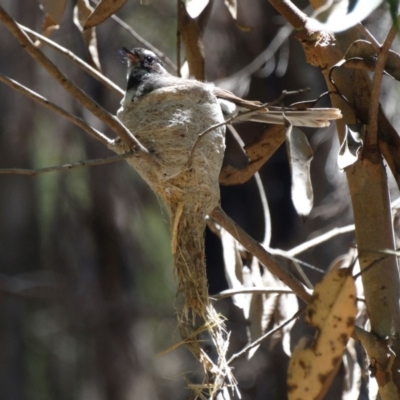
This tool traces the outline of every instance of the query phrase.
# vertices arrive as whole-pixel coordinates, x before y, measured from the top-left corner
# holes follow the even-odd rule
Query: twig
[[[190,168],[193,160],[194,153],[199,143],[204,136],[212,131],[217,128],[225,125],[229,124],[238,117],[239,117],[239,114],[233,116],[222,122],[213,125],[201,132],[196,139],[196,140],[192,148],[187,162],[188,168]]]
[[[338,228],[334,228],[331,230],[321,235],[303,243],[289,250],[283,251],[288,257],[293,257],[303,252],[324,242],[329,240],[335,236],[354,231],[356,225],[352,224],[350,225]]]
[[[221,126],[229,124],[235,120],[246,116],[250,116],[257,113],[261,110],[272,106],[277,103],[280,103],[286,96],[302,93],[309,91],[309,89],[300,89],[295,91],[283,91],[281,95],[275,100],[271,102],[261,104],[257,106],[250,110],[239,112],[231,117],[222,122],[213,125],[201,132],[198,136],[191,150],[190,155],[187,162],[188,168],[190,168],[193,158],[195,150],[203,137],[215,129]]]
[[[397,34],[397,28],[393,25],[378,53],[378,59],[376,63],[374,76],[373,79],[371,91],[368,118],[368,126],[365,137],[365,142],[364,150],[368,151],[371,147],[375,148],[378,144],[378,121],[379,99],[379,95],[385,66],[388,53],[393,42]]]
[[[25,175],[33,177],[44,173],[64,171],[65,170],[69,170],[80,167],[87,167],[107,164],[116,162],[135,156],[135,153],[131,152],[119,155],[103,158],[90,160],[80,161],[75,163],[65,164],[57,166],[47,167],[39,169],[30,169],[8,168],[0,169],[0,175],[8,174],[19,175]]]
[[[263,211],[264,221],[264,229],[263,246],[268,249],[270,245],[272,232],[271,231],[271,221],[270,212],[264,186],[259,173],[258,174],[258,170],[254,175],[255,182],[258,190]],[[245,149],[245,144],[239,134],[233,126],[234,125],[229,125],[230,132],[231,132],[234,138],[242,149]]]
[[[59,52],[69,58],[79,66],[83,70],[89,74],[94,78],[100,82],[106,87],[118,95],[124,95],[124,90],[119,87],[113,82],[107,78],[107,77],[78,57],[72,52],[46,37],[25,26],[18,24],[18,25],[22,30],[39,39]]]
[[[176,42],[176,51],[177,71],[177,76],[181,78],[181,36],[179,20],[181,19],[180,14],[182,12],[181,7],[180,0],[177,0],[177,21]]]
[[[216,85],[226,88],[234,92],[241,86],[241,82],[249,77],[259,70],[262,65],[267,62],[273,57],[283,44],[288,38],[293,31],[293,28],[288,24],[286,24],[282,27],[281,27],[266,49],[261,52],[258,56],[242,69],[225,78],[219,79],[215,81]],[[238,95],[244,95],[242,93]]]
[[[22,31],[14,20],[4,10],[0,5],[0,19],[9,30],[20,43],[25,50],[40,64],[77,100],[91,112],[114,131],[129,147],[134,149],[139,152],[148,154],[147,150],[129,131],[117,118],[108,112],[93,100],[83,91],[71,81],[58,69],[56,65],[49,60],[32,42],[26,34]]]
[[[269,0],[270,3],[296,30],[300,30],[305,27],[308,20],[308,16],[298,8],[289,0]]]
[[[374,49],[378,52],[380,51],[380,44],[376,39],[362,23],[358,23],[356,26],[357,30],[367,39],[369,40]]]
[[[0,73],[0,81],[6,84],[18,92],[46,107],[58,114],[62,116],[84,130],[90,135],[105,145],[109,145],[112,141],[103,134],[94,128],[88,125],[84,120],[69,113],[62,108],[56,105],[37,93],[29,89],[22,85],[18,82],[12,79],[7,77]]]
[[[225,290],[217,294],[211,295],[210,298],[218,301],[239,294],[269,294],[273,293],[278,294],[294,294],[294,292],[290,289],[279,287],[269,287],[261,288],[251,287],[253,288],[230,289]]]
[[[289,272],[269,253],[264,249],[260,243],[255,240],[249,235],[229,217],[225,213],[219,206],[214,209],[210,215],[215,221],[227,231],[265,266],[273,274],[281,280],[286,285],[293,290],[294,293],[308,304],[311,296],[306,287]]]
[[[244,116],[251,115],[258,112],[259,109],[262,109],[268,107],[272,103],[264,103],[251,110],[240,112],[224,121],[213,125],[201,132],[196,139],[196,140],[191,150],[190,155],[188,161],[188,167],[190,167],[193,159],[194,152],[199,143],[204,136],[209,133],[215,129],[224,125],[225,125],[229,124],[235,120]]]
[[[227,364],[229,365],[248,352],[248,351],[257,346],[270,336],[272,335],[297,318],[305,311],[306,307],[304,307],[299,310],[290,318],[286,320],[282,323],[273,329],[263,335],[258,339],[253,342],[234,355],[228,360]]]
[[[158,59],[159,58],[169,67],[175,72],[178,70],[176,65],[163,53],[143,38],[133,29],[127,24],[117,16],[115,14],[110,17],[126,30],[143,46],[150,50],[157,55]]]
[[[319,273],[324,274],[327,272],[311,264],[301,260],[295,257],[290,256],[285,250],[269,248],[268,250],[271,254],[275,256],[275,255],[280,256],[292,261],[292,262],[306,267]]]

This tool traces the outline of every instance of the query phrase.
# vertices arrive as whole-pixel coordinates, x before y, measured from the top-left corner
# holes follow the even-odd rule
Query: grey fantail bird
[[[261,103],[257,101],[249,101],[236,96],[229,91],[215,86],[209,83],[205,83],[191,79],[186,79],[173,76],[165,69],[160,59],[150,50],[139,48],[135,48],[131,50],[124,48],[120,51],[127,66],[127,88],[123,103],[137,101],[140,97],[160,88],[182,85],[211,85],[213,93],[217,98],[224,116],[226,119],[238,115],[237,121],[250,121],[273,124],[285,124],[283,114],[290,123],[296,126],[313,127],[317,128],[329,126],[329,121],[342,118],[340,110],[335,108],[309,108],[303,109],[275,107],[275,106],[260,108]]]

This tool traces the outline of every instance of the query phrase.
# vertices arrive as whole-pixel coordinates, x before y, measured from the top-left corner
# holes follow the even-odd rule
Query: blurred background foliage
[[[133,170],[122,162],[113,164],[59,173],[44,174],[35,178],[9,175],[0,175],[0,400],[69,400],[184,399],[188,395],[182,371],[188,371],[191,379],[196,380],[198,366],[185,349],[181,348],[162,356],[156,355],[179,340],[174,313],[175,287],[170,250],[168,216],[161,203]],[[338,145],[333,126],[324,130],[307,132],[316,156],[311,166],[316,207],[304,224],[296,215],[290,199],[290,173],[285,151],[282,147],[261,171],[272,215],[272,246],[287,249],[335,226],[342,226],[351,222],[346,183],[336,166]],[[0,91],[0,167],[37,168],[108,156],[110,152],[78,129],[2,84]],[[237,26],[220,0],[216,0],[204,36],[207,80],[225,84],[224,79],[245,67],[271,43],[284,22],[265,0],[238,1],[238,20],[245,30]],[[315,98],[326,89],[318,70],[306,64],[301,47],[289,35],[275,55],[247,79],[237,94],[265,102],[277,98],[282,91],[310,87],[310,93],[302,97]],[[4,27],[0,25],[0,70],[75,114],[84,117],[91,125],[112,136],[110,132],[60,88],[25,52]],[[288,358],[279,345],[271,349],[267,341],[252,359],[235,365],[235,374],[244,399],[285,399],[285,383]],[[146,5],[130,0],[117,15],[171,59],[176,60],[176,0],[153,0]],[[252,181],[241,186],[221,188],[223,208],[256,239],[261,240],[264,229],[261,206],[256,184]],[[97,28],[98,49],[104,74],[121,87],[125,86],[125,70],[117,56],[118,48],[139,46],[132,36],[110,18]],[[120,99],[48,47],[42,49],[73,81],[111,112],[117,112]],[[226,288],[220,241],[210,232],[206,232],[208,273],[211,295]],[[74,1],[69,1],[60,28],[50,37],[86,60],[87,56],[80,32],[72,22]],[[346,252],[353,239],[351,232],[303,254],[302,259],[324,270],[336,256]],[[2,5],[19,23],[39,31],[44,16],[35,0],[1,0]],[[219,310],[228,318],[227,325],[232,331],[230,352],[237,351],[247,343],[244,319],[229,299],[218,303]],[[228,134],[227,158],[232,165],[240,165],[244,160],[239,148]],[[243,123],[237,129],[247,143],[264,128]],[[307,273],[313,282],[320,280],[321,274],[310,269]],[[292,340],[299,338],[294,327]]]

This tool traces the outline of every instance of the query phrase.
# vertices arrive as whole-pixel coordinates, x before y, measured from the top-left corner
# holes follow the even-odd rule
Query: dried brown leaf
[[[44,20],[43,20],[41,28],[43,36],[49,37],[52,33],[55,30],[59,29],[59,25],[60,26],[53,18],[50,14],[46,14]],[[38,44],[37,42],[36,45]]]
[[[285,130],[284,126],[276,125],[272,125],[265,130],[250,143],[245,145],[244,149],[249,159],[249,164],[245,167],[241,169],[237,169],[229,165],[224,166],[221,171],[219,181],[223,185],[233,185],[242,184],[249,180],[285,141]]]
[[[48,38],[54,31],[58,29],[65,10],[66,4],[66,0],[39,0],[41,7],[45,12],[45,16],[41,26],[42,34]],[[35,45],[40,46],[40,41],[37,41]]]
[[[95,28],[91,28],[82,32],[83,39],[86,47],[88,51],[89,62],[92,66],[101,71],[101,66],[100,64],[97,46],[97,38]],[[74,17],[73,19],[76,26],[82,31],[85,24],[90,14],[92,13],[93,9],[90,5],[88,0],[78,0],[74,9]]]
[[[60,24],[62,17],[63,17],[66,6],[67,0],[39,0],[39,2],[41,6],[45,12],[47,14],[52,18],[56,25]]]
[[[324,278],[316,287],[306,312],[306,321],[318,329],[318,335],[312,346],[306,349],[296,348],[290,361],[288,375],[289,400],[321,399],[326,392],[340,364],[349,338],[353,331],[355,318],[357,310],[356,305],[356,290],[354,280],[350,268],[341,269],[335,268],[327,274]]]
[[[84,30],[92,28],[102,23],[108,18],[115,13],[125,4],[127,0],[101,0],[91,14],[90,14],[83,27]]]
[[[313,205],[313,192],[310,174],[310,164],[313,158],[313,152],[311,147],[305,134],[299,129],[290,125],[287,129],[286,135],[286,139],[289,161],[291,169],[292,181],[291,193],[294,206],[299,216],[303,218],[308,216],[312,209]]]

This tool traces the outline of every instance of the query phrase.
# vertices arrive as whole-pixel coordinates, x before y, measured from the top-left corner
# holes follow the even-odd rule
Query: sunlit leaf
[[[313,19],[317,29],[335,32],[342,32],[354,26],[369,16],[384,0],[358,0],[349,14],[343,11],[347,11],[344,6],[348,5],[348,0],[342,0],[340,1],[335,1],[327,3],[331,6],[327,8],[323,5],[323,10],[316,10],[316,19]]]
[[[292,295],[270,293],[272,294],[264,294],[262,326],[262,334],[265,334],[271,327],[271,322],[273,322],[273,329],[293,316],[298,310],[298,302],[296,296]],[[285,352],[288,356],[291,356],[290,342],[291,330],[295,322],[294,319],[292,323],[287,324],[273,334],[270,338],[269,344],[271,349],[275,347],[277,343],[281,343]],[[263,266],[263,272],[262,276],[264,287],[286,287],[283,283],[272,274],[268,269]]]
[[[334,268],[316,286],[312,297],[306,311],[306,321],[317,329],[318,333],[314,343],[305,349],[303,345],[296,348],[290,361],[288,374],[289,400],[321,399],[328,389],[340,365],[349,338],[352,334],[357,310],[356,305],[356,288],[351,268]]]
[[[101,0],[97,5],[93,12],[89,16],[85,23],[83,29],[85,30],[97,26],[119,10],[126,2],[128,0]]]
[[[344,384],[342,396],[342,400],[351,400],[358,399],[360,395],[362,376],[361,368],[358,362],[354,339],[350,338],[347,346],[346,351],[343,357],[343,363],[345,371],[344,378]]]
[[[233,19],[237,20],[237,0],[224,0],[224,2]]]
[[[95,28],[91,28],[82,32],[83,39],[86,47],[88,51],[89,59],[89,63],[100,71],[101,69],[98,53],[97,44],[97,38]],[[74,17],[73,19],[76,26],[82,31],[86,21],[90,14],[92,13],[93,9],[90,5],[88,0],[78,0],[74,9]]]
[[[274,327],[278,326],[293,316],[299,309],[298,301],[296,296],[289,294],[280,294],[275,308],[274,317]],[[282,342],[282,346],[285,353],[290,357],[292,355],[290,343],[291,343],[291,330],[296,321],[296,319],[287,324],[279,330],[272,336],[270,342],[272,348],[275,345],[279,342]]]
[[[356,162],[358,158],[358,154],[362,147],[363,142],[362,141],[364,125],[353,125],[351,126],[346,126],[346,130],[345,135],[343,142],[340,147],[338,157],[338,167],[342,170],[352,165]]]
[[[210,0],[185,0],[186,9],[191,18],[197,18],[202,12],[208,4]]]
[[[290,125],[287,129],[286,136],[287,140],[286,140],[291,171],[292,179],[291,193],[294,206],[299,216],[303,218],[309,215],[313,206],[313,192],[310,174],[310,164],[313,158],[313,152],[306,136],[301,130]]]
[[[249,311],[249,315],[247,320],[248,324],[248,329],[247,329],[249,337],[249,342],[251,342],[258,338],[262,335],[262,330],[261,323],[262,325],[263,305],[263,295],[259,294],[253,294],[251,299]],[[251,359],[259,347],[259,345],[254,347],[248,352],[247,357],[249,359]]]
[[[251,300],[249,310],[249,314],[247,318],[249,342],[252,342],[260,337],[265,331],[266,318],[269,322],[270,321],[274,311],[276,302],[276,295],[267,296],[260,294],[253,294]],[[251,263],[250,274],[251,279],[250,283],[251,287],[264,287],[264,283],[260,271],[259,261],[255,258],[253,258]],[[248,352],[248,359],[252,358],[252,357],[260,346],[255,346]]]
[[[223,251],[223,256],[225,267],[225,275],[229,288],[235,289],[239,289],[243,287],[243,281],[242,272],[243,264],[240,255],[238,247],[238,243],[225,229],[221,228],[220,230],[220,234]],[[243,310],[248,304],[248,299],[252,296],[247,294],[238,294],[231,297],[235,305]]]

